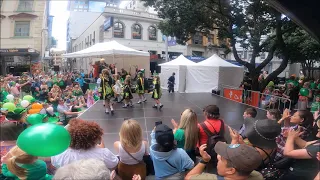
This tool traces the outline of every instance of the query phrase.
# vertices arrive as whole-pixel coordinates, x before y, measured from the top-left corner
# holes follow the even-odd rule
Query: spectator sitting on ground
[[[142,159],[144,155],[148,154],[148,143],[145,141],[143,141],[143,132],[141,127],[136,120],[125,120],[122,124],[119,135],[120,135],[120,141],[116,141],[114,144],[114,147],[120,159],[118,166],[118,174],[123,180],[132,178],[134,174],[139,174],[143,180],[146,176],[146,166]]]
[[[242,144],[244,143],[248,145],[253,147],[260,153],[262,160],[260,163],[260,166],[255,170],[260,170],[264,168],[273,160],[273,156],[276,151],[277,146],[276,141],[276,137],[280,135],[281,131],[281,126],[276,121],[264,120],[255,120],[251,119],[246,121],[246,129],[244,133],[246,138],[244,139],[235,131],[233,131],[229,126],[230,136],[232,137],[232,141],[231,144]]]
[[[47,167],[45,162],[41,160],[38,159],[38,157],[30,155],[23,151],[17,146],[14,146],[6,155],[1,157],[2,165],[2,174],[6,177],[14,179],[20,179],[41,180],[50,180],[53,178],[49,175],[45,173],[47,173]]]
[[[61,167],[57,170],[53,178],[53,180],[83,180],[87,179],[102,180],[108,180],[113,178],[111,177],[110,176],[110,172],[103,161],[97,159],[93,159],[91,158],[89,159],[85,159],[79,160]]]
[[[280,161],[283,157],[283,152],[286,141],[285,132],[286,132],[290,129],[297,129],[299,126],[303,132],[300,137],[304,140],[306,141],[310,141],[315,140],[316,136],[316,129],[313,125],[314,121],[313,115],[310,111],[306,110],[300,110],[296,112],[295,112],[293,116],[290,115],[290,110],[286,109],[283,113],[283,114],[282,118],[277,122],[281,125],[282,121],[284,122],[284,126],[282,128],[280,136],[279,135],[276,139],[277,145],[277,152],[275,157],[275,161]],[[294,126],[289,126],[292,124]]]
[[[270,109],[268,110],[267,111],[267,116],[266,114],[267,119],[272,120],[274,120],[278,122],[281,118],[281,112],[277,109]]]
[[[284,155],[287,157],[295,159],[295,161],[291,164],[290,169],[291,170],[286,171],[284,175],[281,179],[282,180],[299,180],[303,179],[310,180],[314,178],[318,172],[319,170],[319,163],[316,156],[320,151],[320,140],[310,141],[309,142],[302,140],[299,136],[303,133],[298,130],[291,129],[288,133],[288,135],[286,143],[284,149]],[[319,139],[320,135],[320,132],[318,132],[317,136]],[[295,149],[295,145],[297,145],[299,149]]]
[[[222,142],[218,142],[215,146],[214,150],[218,153],[217,158],[218,159],[217,170],[218,175],[215,174],[203,173],[204,170],[211,158],[205,150],[207,148],[206,143],[200,147],[200,152],[202,159],[199,164],[188,173],[185,179],[188,180],[218,180],[222,179],[231,180],[263,180],[262,176],[258,171],[254,171],[260,164],[262,160],[260,155],[258,151],[254,148],[244,144],[226,144]]]
[[[184,173],[189,170],[193,168],[194,164],[192,160],[184,150],[180,148],[176,148],[176,145],[174,141],[174,137],[172,129],[167,126],[163,124],[159,124],[161,125],[156,126],[154,130],[152,131],[151,136],[151,141],[152,145],[150,147],[150,154],[153,161],[156,179],[164,179],[168,178],[177,179],[184,179]]]
[[[57,111],[59,112],[59,123],[60,121],[63,125],[67,125],[69,120],[72,118],[78,117],[76,116],[81,112],[72,112],[70,108],[66,105],[64,99],[60,98],[59,101],[59,103],[57,107]]]
[[[51,157],[51,163],[57,168],[61,167],[72,162],[83,159],[93,158],[101,160],[105,163],[108,169],[115,169],[118,163],[118,158],[108,149],[104,147],[103,138],[102,140],[103,131],[101,127],[97,123],[93,122],[89,122],[84,120],[78,119],[74,119],[69,122],[68,130],[71,136],[71,141],[70,146],[67,150],[60,154],[56,156]]]
[[[181,118],[179,123],[178,125],[174,119],[171,120],[171,121],[174,127],[173,134],[174,132],[174,137],[177,142],[177,147],[180,148],[184,149],[188,154],[191,159],[195,162],[196,158],[196,156],[195,151],[198,139],[198,128],[197,126],[198,122],[196,113],[191,109],[187,109],[181,114]]]
[[[252,118],[252,119],[256,118],[257,114],[257,112],[255,108],[249,107],[251,108],[247,108],[244,112],[243,116],[244,120]],[[244,132],[246,127],[245,128],[245,124],[243,124],[240,129],[239,132],[240,135],[244,138],[245,138]]]
[[[199,124],[198,126],[199,130],[199,146],[200,146],[207,143],[208,137],[207,135],[201,126],[201,124],[205,125],[208,129],[210,132],[218,134],[219,132],[220,134],[220,130],[224,130],[224,126],[222,129],[221,126],[222,122],[223,124],[223,120],[219,119],[220,117],[219,107],[215,105],[210,105],[206,107],[205,107],[203,111],[204,115],[205,119],[206,118],[204,122]]]

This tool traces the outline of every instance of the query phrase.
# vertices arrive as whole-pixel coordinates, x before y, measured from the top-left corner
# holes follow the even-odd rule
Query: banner
[[[250,105],[254,107],[259,107],[260,97],[260,93],[258,92],[252,91],[247,92],[250,93],[247,95],[251,98],[248,98],[251,100],[247,103]]]
[[[225,88],[223,94],[225,98],[238,102],[242,103],[242,98],[243,90],[241,89],[231,89]]]

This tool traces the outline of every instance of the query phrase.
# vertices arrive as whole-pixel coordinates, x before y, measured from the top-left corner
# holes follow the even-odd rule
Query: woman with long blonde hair
[[[178,126],[175,120],[172,119],[172,123],[174,127],[174,137],[177,142],[177,147],[183,149],[187,152],[191,159],[195,161],[195,150],[198,139],[198,125],[197,127],[198,122],[196,113],[191,109],[187,109],[182,112],[180,121]]]
[[[46,174],[47,173],[47,169],[46,164],[44,161],[38,159],[38,157],[30,155],[23,151],[17,146],[15,146],[4,156],[2,158],[2,174],[7,177],[11,177],[11,178],[24,180],[28,179],[41,180],[53,179],[52,178],[51,176]]]
[[[146,141],[143,141],[142,129],[139,123],[135,120],[129,120],[123,121],[120,131],[119,135],[121,140],[114,143],[115,150],[118,152],[118,156],[120,157],[120,161],[118,165],[118,172],[119,176],[123,179],[132,179],[133,175],[138,174],[141,176],[141,179],[145,179],[146,175],[146,166],[143,160],[143,156],[147,153],[148,145]]]

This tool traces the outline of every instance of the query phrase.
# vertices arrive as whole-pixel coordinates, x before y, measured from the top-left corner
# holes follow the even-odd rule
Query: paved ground
[[[82,114],[80,118],[90,121],[96,121],[104,130],[104,135],[103,139],[107,148],[114,152],[113,143],[120,139],[118,134],[122,123],[124,119],[131,118],[137,120],[144,130],[144,139],[150,143],[150,133],[154,127],[156,121],[160,121],[172,127],[170,120],[173,118],[179,122],[180,116],[184,109],[189,108],[193,109],[197,113],[199,122],[203,122],[204,118],[202,110],[206,105],[212,104],[219,105],[221,117],[225,122],[225,123],[236,129],[239,129],[243,122],[243,112],[248,106],[241,104],[216,96],[214,96],[209,93],[194,93],[188,94],[187,93],[179,94],[181,93],[169,94],[165,92],[160,100],[164,106],[161,111],[151,108],[154,102],[150,95],[147,95],[147,102],[143,104],[135,104],[133,108],[122,109],[122,104],[115,103],[115,115],[109,115],[105,114],[102,101],[98,101],[97,103]],[[266,114],[264,111],[258,110],[258,118],[264,119]],[[138,100],[136,95],[132,102],[137,102]]]

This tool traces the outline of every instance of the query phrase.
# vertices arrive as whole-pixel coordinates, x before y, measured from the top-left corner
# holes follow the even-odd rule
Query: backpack
[[[217,132],[213,126],[208,122],[213,128],[214,129],[214,133],[211,132],[207,127],[205,123],[200,123],[200,125],[206,134],[208,138],[207,143],[206,141],[207,147],[206,151],[211,157],[211,162],[217,162],[217,154],[214,149],[215,146],[217,142],[222,141],[222,142],[226,142],[225,138],[224,137],[224,123],[221,119],[221,127],[219,133],[217,133]]]

